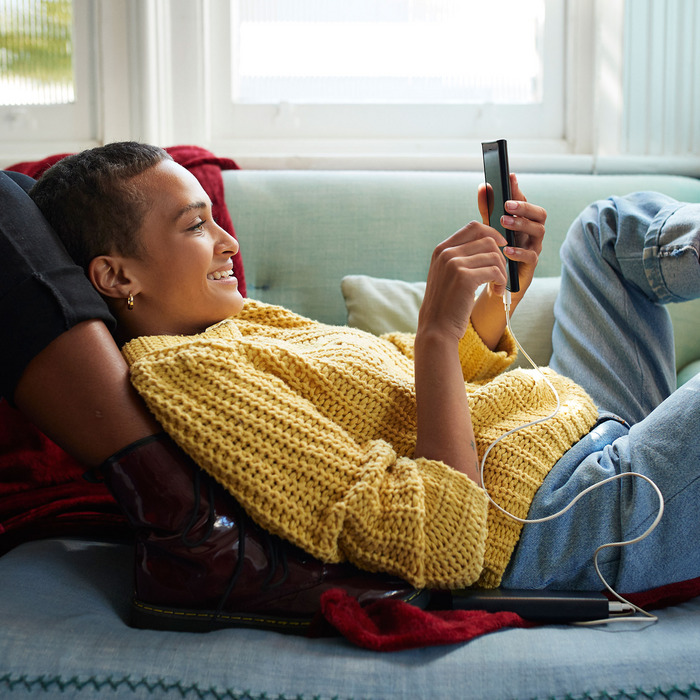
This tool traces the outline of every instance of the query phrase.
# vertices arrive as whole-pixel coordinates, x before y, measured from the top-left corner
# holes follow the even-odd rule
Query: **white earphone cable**
[[[609,477],[586,488],[561,510],[548,516],[532,519],[519,518],[495,502],[485,487],[484,474],[486,460],[492,449],[511,434],[554,418],[558,413],[561,407],[560,397],[554,386],[523,348],[511,328],[510,317],[511,296],[509,290],[504,293],[504,303],[507,327],[515,341],[518,348],[531,365],[541,376],[556,398],[556,407],[550,415],[527,423],[507,431],[489,445],[483,454],[480,465],[480,476],[483,487],[489,501],[495,508],[513,520],[525,524],[547,522],[563,515],[588,493],[613,481],[628,477],[639,478],[650,484],[655,491],[659,500],[659,508],[656,518],[646,531],[634,539],[601,545],[594,551],[593,562],[596,573],[607,591],[621,603],[644,617],[631,617],[627,613],[604,619],[574,624],[591,626],[618,621],[655,622],[658,618],[624,598],[611,587],[604,577],[599,567],[598,558],[601,551],[611,547],[624,547],[638,542],[644,539],[656,528],[664,512],[664,498],[657,485],[647,476],[634,472],[625,472]]]

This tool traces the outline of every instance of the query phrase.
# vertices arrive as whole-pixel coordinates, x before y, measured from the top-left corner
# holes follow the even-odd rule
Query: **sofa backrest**
[[[274,171],[224,171],[225,197],[241,246],[249,296],[271,303],[281,304],[308,317],[342,325],[347,319],[340,283],[344,275],[359,274],[410,281],[425,280],[432,251],[436,244],[472,219],[479,219],[475,193],[483,176],[476,172]],[[519,174],[519,182],[528,199],[545,207],[548,211],[547,236],[537,275],[547,277],[559,275],[559,248],[573,219],[590,202],[613,195],[619,195],[642,190],[658,190],[683,201],[700,202],[700,181],[692,178],[662,175],[585,175]],[[700,301],[671,307],[674,322],[686,341],[700,353]]]

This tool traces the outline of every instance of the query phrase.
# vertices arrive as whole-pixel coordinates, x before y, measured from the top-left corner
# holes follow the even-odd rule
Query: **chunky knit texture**
[[[134,384],[162,425],[192,458],[229,490],[258,524],[326,561],[349,560],[365,569],[398,574],[417,587],[497,586],[518,539],[521,526],[488,505],[483,489],[441,462],[412,458],[416,440],[413,335],[395,334],[379,338],[350,328],[323,325],[279,308],[248,299],[241,314],[194,336],[153,336],[136,339],[124,348]],[[525,517],[534,494],[554,462],[592,427],[598,412],[580,387],[551,372],[550,378],[560,393],[562,408],[555,419],[511,435],[491,451],[487,461],[486,484],[495,500],[519,517]],[[555,398],[536,373],[517,369],[503,373],[515,357],[514,342],[507,332],[496,352],[488,350],[471,326],[460,344],[460,355],[480,454],[505,431],[552,412]]]

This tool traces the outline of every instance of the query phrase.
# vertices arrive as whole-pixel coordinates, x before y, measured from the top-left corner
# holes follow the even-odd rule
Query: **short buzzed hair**
[[[149,203],[130,180],[163,161],[173,159],[166,151],[158,147],[134,142],[115,142],[70,156],[59,161],[44,173],[30,191],[30,195],[62,241],[72,258],[87,271],[90,261],[100,255],[116,253],[137,258],[141,252],[140,238],[136,235],[148,210]]]

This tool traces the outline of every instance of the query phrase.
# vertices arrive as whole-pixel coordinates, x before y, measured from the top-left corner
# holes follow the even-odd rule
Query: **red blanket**
[[[422,610],[401,601],[388,600],[378,601],[363,609],[356,600],[340,589],[326,591],[322,598],[322,610],[324,618],[338,631],[355,645],[375,651],[397,651],[428,646],[463,643],[482,635],[505,628],[531,628],[539,625],[510,612],[498,612],[492,613],[476,610]],[[624,596],[631,602],[647,610],[657,609],[681,603],[700,595],[700,578],[664,586],[640,593]]]
[[[363,609],[356,600],[340,589],[332,589],[322,595],[322,610],[324,618],[347,639],[355,645],[375,651],[398,651],[422,647],[466,642],[478,636],[509,627],[531,627],[535,625],[512,612],[488,612],[476,610],[443,610],[425,611],[401,601],[390,600],[376,601]]]
[[[4,400],[0,400],[0,554],[27,540],[55,536],[73,535],[91,537],[129,537],[130,533],[116,503],[103,485],[90,483],[83,479],[84,468],[40,432]]]

